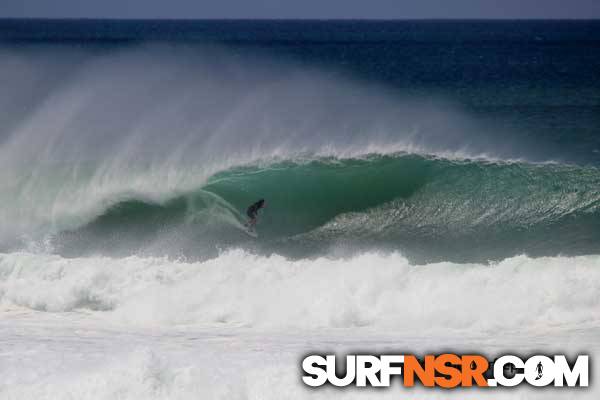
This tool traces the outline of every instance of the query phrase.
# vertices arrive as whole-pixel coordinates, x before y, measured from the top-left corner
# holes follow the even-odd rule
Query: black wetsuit
[[[258,210],[262,208],[263,206],[264,201],[258,201],[250,206],[247,210],[247,214],[251,219],[255,219],[257,215]]]

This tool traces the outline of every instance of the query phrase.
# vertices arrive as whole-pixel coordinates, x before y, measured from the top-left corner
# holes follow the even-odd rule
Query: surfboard
[[[257,232],[253,229],[252,228],[244,227],[244,229],[243,229],[245,233],[252,237],[257,238],[258,236]]]
[[[257,238],[258,236],[258,235],[254,227],[250,226],[247,222],[242,225],[242,230],[247,234],[252,237]]]

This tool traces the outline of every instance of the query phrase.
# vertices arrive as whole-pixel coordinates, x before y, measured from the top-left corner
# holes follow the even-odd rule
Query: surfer
[[[541,362],[541,360],[537,365],[536,370],[537,374],[537,378],[536,376],[535,380],[539,380],[542,377],[543,373],[543,366]]]
[[[250,219],[247,223],[246,225],[249,229],[253,229],[257,222],[257,214],[259,210],[267,206],[264,199],[261,199],[249,206],[247,210],[247,214]]]

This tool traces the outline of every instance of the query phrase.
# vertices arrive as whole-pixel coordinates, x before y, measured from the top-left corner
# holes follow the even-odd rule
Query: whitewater
[[[236,249],[209,261],[195,263],[133,256],[119,259],[92,257],[67,259],[59,256],[24,253],[0,255],[2,356],[2,397],[7,399],[40,398],[64,399],[77,398],[280,398],[282,392],[289,398],[317,398],[432,397],[481,398],[485,393],[410,390],[399,393],[397,388],[375,393],[347,390],[313,392],[300,385],[299,357],[310,351],[337,352],[409,350],[418,353],[443,350],[466,351],[483,348],[490,357],[507,351],[525,355],[533,351],[599,355],[598,339],[600,273],[598,256],[535,258],[519,256],[491,264],[456,264],[445,262],[413,267],[401,254],[381,255],[369,252],[349,259],[320,258],[293,262],[281,256],[262,257]],[[536,392],[524,387],[515,390],[524,398],[571,398],[573,391]],[[513,398],[515,392],[487,391],[485,397]],[[577,396],[595,398],[594,388],[577,391]]]
[[[0,399],[133,399],[428,398],[598,398],[597,369],[591,368],[590,389],[435,390],[391,388],[385,391],[308,389],[301,384],[300,360],[308,353],[389,352],[471,352],[493,357],[504,353],[589,354],[593,365],[600,352],[600,171],[593,140],[571,148],[547,136],[530,134],[479,117],[449,96],[432,95],[369,80],[316,63],[274,57],[268,50],[172,41],[87,44],[90,40],[0,43],[0,205]],[[260,214],[257,239],[244,233],[245,207],[263,196],[269,206]]]

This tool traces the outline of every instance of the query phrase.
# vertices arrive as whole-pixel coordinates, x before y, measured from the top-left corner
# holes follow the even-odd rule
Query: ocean
[[[0,399],[178,399],[393,398],[597,398],[594,368],[589,389],[427,391],[309,390],[301,383],[300,358],[308,353],[409,349],[415,353],[468,350],[493,356],[504,352],[600,356],[600,21],[377,21],[5,20],[0,20]],[[246,208],[261,197],[268,206],[259,212],[256,239],[245,232]]]

